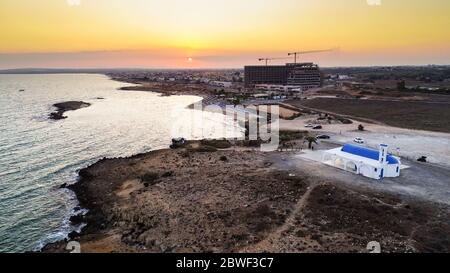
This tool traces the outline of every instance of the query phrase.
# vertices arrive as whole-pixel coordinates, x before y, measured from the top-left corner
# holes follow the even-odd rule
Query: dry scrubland
[[[384,251],[395,252],[423,251],[430,252],[450,252],[450,239],[449,208],[441,205],[410,200],[399,196],[342,187],[318,177],[299,172],[294,177],[287,171],[278,170],[274,165],[284,161],[282,153],[263,154],[248,147],[230,147],[230,143],[217,142],[191,142],[188,147],[176,150],[163,150],[121,159],[105,159],[81,171],[81,181],[70,188],[75,191],[82,206],[91,210],[85,217],[77,217],[72,221],[89,223],[82,234],[71,234],[72,238],[80,241],[83,252],[260,252],[364,252],[368,241],[380,240]],[[65,241],[46,246],[45,252],[64,252]]]
[[[82,234],[72,233],[69,238],[79,241],[83,252],[364,252],[369,241],[380,241],[383,252],[450,252],[450,209],[448,205],[426,201],[406,195],[401,195],[352,185],[339,180],[310,172],[307,168],[284,168],[290,152],[261,153],[252,143],[230,143],[226,141],[195,141],[180,149],[155,151],[127,158],[105,159],[80,171],[80,182],[70,187],[76,194],[81,206],[90,210],[87,215],[72,217],[72,223],[88,223]],[[346,98],[323,98],[290,101],[280,109],[282,118],[295,123],[300,116],[311,114],[308,109],[321,110],[338,114],[319,117],[327,127],[351,123],[345,116],[357,117],[399,127],[446,132],[450,132],[450,107],[446,101],[381,100],[355,99],[350,96]],[[202,86],[192,85],[187,92],[184,85],[161,85],[157,83],[149,83],[142,86],[123,88],[127,90],[146,90],[157,91],[167,95],[188,93],[204,96],[210,95],[212,91]],[[304,147],[305,132],[282,133],[282,147],[293,148]],[[43,252],[64,252],[66,241],[45,246]]]
[[[439,102],[411,101],[397,101],[375,100],[353,99],[325,98],[316,98],[308,100],[298,100],[288,101],[289,104],[299,107],[306,107],[359,118],[370,119],[375,121],[384,123],[391,126],[412,129],[435,131],[450,133],[450,98],[446,101]]]

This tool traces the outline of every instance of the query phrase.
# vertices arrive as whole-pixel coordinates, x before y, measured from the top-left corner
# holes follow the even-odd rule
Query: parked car
[[[315,138],[319,139],[330,139],[331,137],[327,135],[320,135]]]
[[[354,140],[355,144],[356,143],[362,144],[365,143],[364,139],[360,138],[361,137],[356,137]]]
[[[186,143],[186,139],[182,138],[173,138],[172,141],[172,145],[170,145],[170,148],[173,149],[181,148]]]
[[[316,125],[311,129],[318,130],[319,130],[324,128],[320,125]]]
[[[423,156],[418,159],[416,160],[419,162],[427,163],[427,157],[425,156]]]
[[[314,125],[309,123],[310,124],[306,124],[305,126],[306,128],[310,128],[314,127]]]

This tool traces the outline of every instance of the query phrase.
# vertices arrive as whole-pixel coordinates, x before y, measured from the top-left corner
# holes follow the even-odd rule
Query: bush
[[[260,147],[262,143],[262,141],[260,140],[247,140],[243,141],[242,145],[245,147]]]
[[[365,129],[363,125],[361,123],[358,127],[359,132],[360,131],[364,131]]]
[[[201,141],[202,145],[214,147],[218,149],[226,149],[232,147],[232,145],[229,141],[225,140],[203,140]]]
[[[174,171],[168,171],[166,172],[161,176],[165,178],[170,177],[174,175]]]
[[[158,180],[159,176],[157,173],[152,172],[148,172],[140,177],[141,181],[145,183],[146,184],[151,184],[149,185],[156,184],[154,183]]]
[[[205,145],[203,145],[201,146],[192,150],[195,152],[199,152],[203,153],[212,152],[216,152],[217,150],[217,148],[211,146]]]
[[[280,141],[282,142],[286,142],[294,140],[302,139],[307,133],[306,131],[280,131]]]

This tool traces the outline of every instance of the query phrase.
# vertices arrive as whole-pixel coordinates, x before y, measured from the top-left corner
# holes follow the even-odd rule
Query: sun
[[[187,62],[192,62],[193,60],[192,56],[191,58],[190,56],[187,60],[189,61]]]

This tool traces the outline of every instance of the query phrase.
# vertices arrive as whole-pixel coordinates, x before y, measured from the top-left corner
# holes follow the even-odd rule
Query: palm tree
[[[312,147],[313,143],[317,144],[317,140],[316,137],[311,136],[307,136],[306,138],[305,136],[305,142],[308,142],[308,148],[311,149],[312,149]]]

